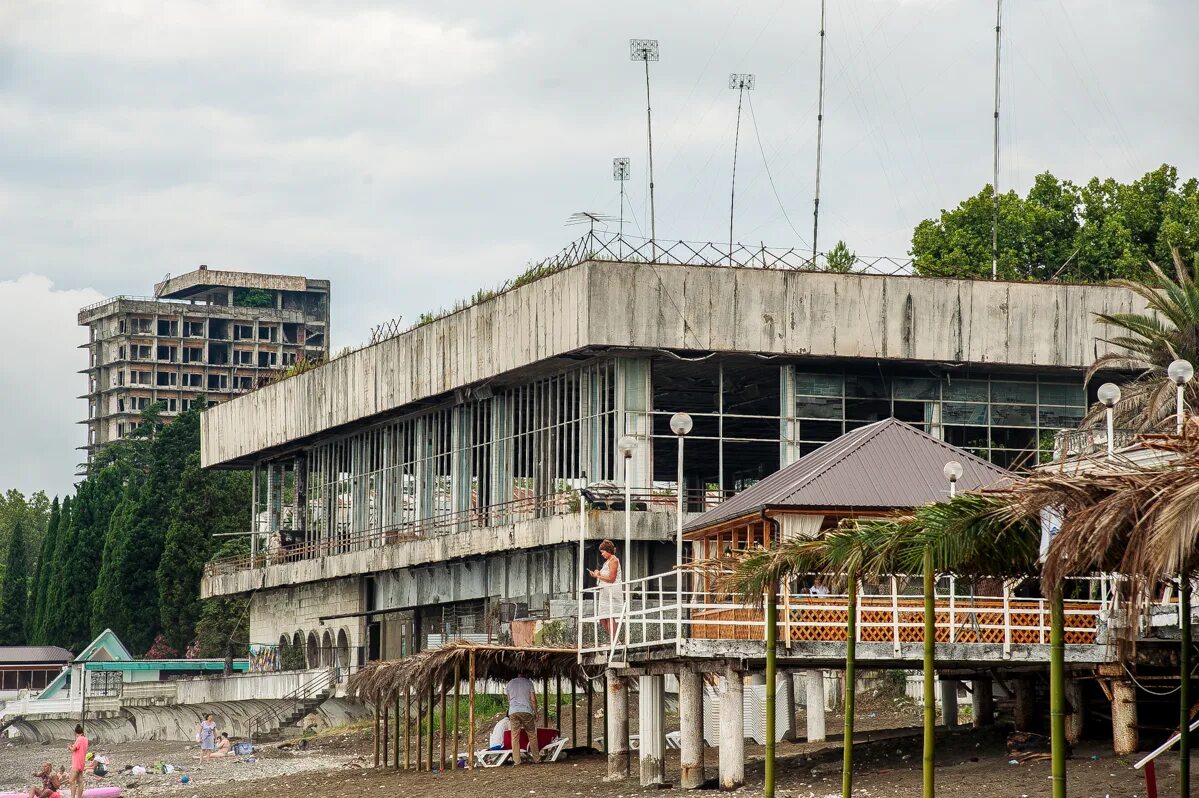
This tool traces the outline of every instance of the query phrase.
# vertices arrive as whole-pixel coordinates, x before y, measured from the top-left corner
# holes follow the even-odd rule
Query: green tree
[[[1148,261],[1166,262],[1176,247],[1188,263],[1199,253],[1199,184],[1194,178],[1180,184],[1176,168],[1165,164],[1129,183],[1095,177],[1080,186],[1046,173],[1038,175],[1025,198],[1010,190],[999,197],[998,276],[1006,280],[1057,279],[1079,282],[1151,278]],[[913,231],[911,252],[916,272],[927,276],[990,277],[992,253],[991,244],[994,203],[990,185],[950,210],[943,210],[938,218],[923,220]]]
[[[57,495],[53,500],[50,508],[46,533],[43,538],[34,573],[26,632],[28,641],[34,645],[46,645],[44,622],[46,606],[45,598],[48,592],[53,564],[53,557],[58,535],[62,511]]]
[[[273,308],[275,305],[275,297],[273,292],[269,290],[248,288],[249,289],[235,289],[233,300],[235,306],[255,308]]]
[[[22,645],[28,642],[25,636],[29,577],[27,568],[28,556],[24,520],[17,520],[9,537],[5,571],[0,582],[0,645]]]
[[[839,240],[829,251],[826,256],[826,271],[840,273],[847,273],[851,271],[853,266],[856,261],[856,253],[850,251],[847,245],[843,240]]]
[[[184,650],[196,636],[196,625],[201,615],[200,584],[204,565],[217,549],[221,539],[214,535],[245,532],[245,510],[250,500],[250,486],[246,474],[231,472],[205,472],[200,465],[199,452],[193,452],[188,458],[174,497],[162,555],[157,572],[161,628],[168,643],[178,650]]]

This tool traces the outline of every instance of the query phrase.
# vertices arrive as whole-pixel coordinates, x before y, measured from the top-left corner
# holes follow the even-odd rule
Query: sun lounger
[[[556,730],[539,729],[539,744],[542,762],[555,762],[559,760],[569,739],[559,735]],[[487,749],[475,752],[475,760],[478,765],[485,768],[499,767],[512,762],[512,748],[502,748],[500,749]],[[504,742],[511,746],[511,733],[506,731]],[[521,756],[529,757],[527,745],[521,748]],[[542,735],[546,732],[552,732],[553,736]]]

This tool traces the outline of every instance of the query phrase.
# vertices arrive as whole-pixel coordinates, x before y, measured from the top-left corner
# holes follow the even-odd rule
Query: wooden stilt
[[[374,709],[374,767],[379,768],[380,753],[379,724],[380,716],[377,704]]]
[[[594,715],[593,710],[593,695],[592,682],[589,678],[586,682],[586,739],[588,748],[593,748],[593,719]]]
[[[439,770],[446,770],[447,754],[447,687],[443,682],[441,690],[440,700],[439,727],[440,731],[439,738]]]
[[[468,768],[473,770],[475,765],[475,673],[475,658],[474,651],[471,651],[469,657],[469,697],[468,720]]]
[[[401,700],[398,690],[395,695],[394,720],[394,734],[393,743],[394,747],[392,764],[394,769],[400,769],[401,765],[400,755],[401,735]]]
[[[562,720],[561,716],[562,710],[562,682],[560,673],[555,678],[555,725],[559,731],[560,735],[563,731]]]
[[[576,686],[572,679],[571,684],[572,693],[571,698],[571,719],[572,723],[570,735],[571,742],[574,746],[578,744],[578,723],[577,719],[578,695],[577,684]]]
[[[434,725],[436,698],[435,687],[430,684],[428,698],[428,710],[427,714],[428,724],[427,757],[428,770],[432,772],[434,765],[434,749],[435,745],[434,732]]]
[[[549,682],[548,678],[542,678],[542,727],[549,727]]]
[[[382,764],[385,769],[389,765],[389,701],[383,702],[382,725]]]
[[[411,690],[406,688],[404,699],[404,768],[408,769],[412,768],[411,733]]]
[[[460,746],[460,705],[461,691],[460,674],[459,667],[455,664],[454,679],[453,729],[453,744],[451,768],[456,770]]]

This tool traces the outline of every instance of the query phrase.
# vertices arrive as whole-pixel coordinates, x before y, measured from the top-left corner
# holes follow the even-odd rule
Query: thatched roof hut
[[[575,649],[559,648],[524,648],[457,641],[398,660],[372,662],[350,678],[347,687],[348,693],[371,702],[387,701],[409,689],[420,695],[453,687],[456,673],[459,679],[469,679],[472,660],[476,679],[505,681],[521,674],[533,680],[560,677],[579,686],[586,685],[587,677],[578,663],[578,653]]]

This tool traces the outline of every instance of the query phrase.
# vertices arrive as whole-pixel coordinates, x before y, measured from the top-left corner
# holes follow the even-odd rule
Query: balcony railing
[[[519,499],[455,513],[443,513],[427,518],[385,525],[374,522],[362,532],[313,533],[314,537],[292,541],[303,533],[296,530],[280,530],[279,541],[270,543],[266,551],[211,561],[205,565],[205,576],[217,576],[270,565],[314,559],[503,526],[537,519],[578,513],[579,497],[573,490]],[[679,498],[674,490],[642,490],[631,491],[632,512],[674,512]],[[589,509],[599,511],[622,511],[626,505],[623,490],[596,485],[584,493]],[[686,490],[684,494],[685,513],[695,513],[709,509],[722,501],[718,491]],[[351,507],[341,506],[338,514],[351,512]],[[370,513],[373,517],[377,510],[372,506]]]

